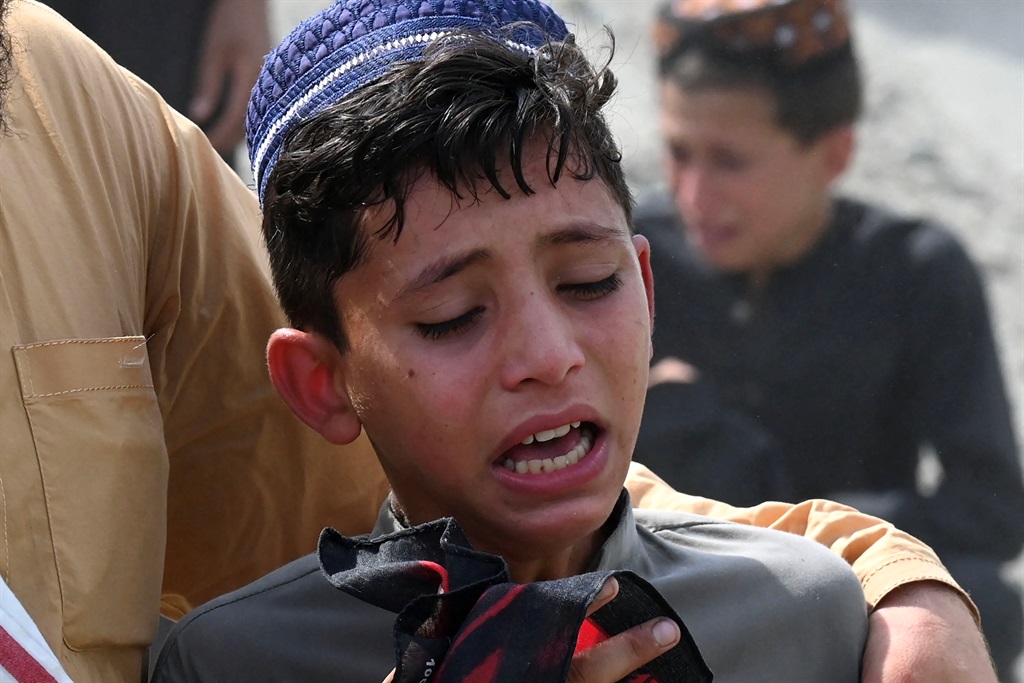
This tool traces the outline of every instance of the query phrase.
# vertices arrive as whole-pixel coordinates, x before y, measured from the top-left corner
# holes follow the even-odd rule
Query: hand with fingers
[[[566,683],[615,683],[672,648],[679,642],[681,634],[678,626],[672,619],[660,617],[636,626],[591,647],[576,653]],[[618,583],[614,577],[610,577],[588,610],[589,616],[608,603],[618,594]]]
[[[575,654],[566,681],[570,683],[616,683],[654,659],[670,650],[679,643],[681,635],[678,625],[670,618],[660,617],[640,624]],[[587,611],[588,617],[612,601],[619,593],[619,582],[613,577],[609,577]],[[383,683],[394,683],[395,669],[384,679]]]

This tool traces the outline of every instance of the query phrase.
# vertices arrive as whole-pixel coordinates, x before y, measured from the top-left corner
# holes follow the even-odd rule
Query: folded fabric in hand
[[[624,683],[710,683],[712,676],[693,640],[677,614],[650,584],[629,570],[594,572],[552,581],[518,584],[510,582],[508,568],[501,557],[473,550],[458,524],[452,519],[443,519],[373,539],[344,537],[332,529],[325,529],[319,540],[321,566],[331,584],[361,600],[397,614],[394,631],[396,654],[395,683],[523,683],[564,683],[575,652],[660,615],[676,620],[682,634],[678,645],[623,679]],[[620,589],[616,598],[588,618],[585,612],[610,575],[617,579]]]

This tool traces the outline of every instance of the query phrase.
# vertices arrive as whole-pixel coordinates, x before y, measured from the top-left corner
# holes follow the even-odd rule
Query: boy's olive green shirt
[[[4,102],[9,131],[0,137],[0,571],[76,683],[137,681],[161,611],[174,616],[314,549],[319,529],[329,524],[350,535],[371,529],[387,485],[366,439],[339,450],[298,422],[274,393],[265,373],[264,350],[270,331],[285,323],[273,296],[259,242],[257,200],[209,146],[202,133],[53,12],[29,0],[13,0],[6,22],[13,44],[13,80]],[[674,493],[637,469],[628,483],[636,505],[668,507],[781,528],[820,540],[851,562],[868,591],[869,605],[899,583],[927,578],[953,583],[927,548],[870,518],[819,503],[738,510]]]
[[[338,523],[353,533],[370,529],[388,487],[368,441],[335,449],[297,420],[274,392],[264,364],[265,345],[272,330],[284,325],[264,264],[256,199],[212,149],[201,132],[49,9],[28,1],[14,0],[6,22],[13,49],[13,82],[4,100],[9,131],[0,137],[0,570],[76,683],[138,681],[147,645],[154,635],[160,610],[173,616],[313,550],[321,527]]]

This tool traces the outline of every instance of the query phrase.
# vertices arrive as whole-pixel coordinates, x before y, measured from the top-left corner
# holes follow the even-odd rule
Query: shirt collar
[[[604,527],[611,530],[587,571],[602,571],[616,569],[627,569],[635,567],[642,549],[639,539],[629,493],[624,487]],[[410,528],[409,524],[394,512],[391,493],[381,507],[376,523],[370,537],[373,538]]]

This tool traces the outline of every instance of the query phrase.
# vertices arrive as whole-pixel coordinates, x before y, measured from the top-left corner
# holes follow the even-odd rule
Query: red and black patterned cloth
[[[678,645],[624,679],[622,683],[710,683],[712,676],[693,640],[675,611],[648,582],[628,570],[594,572],[553,581],[520,584],[510,583],[508,567],[502,558],[473,550],[457,522],[447,518],[370,540],[345,537],[327,528],[318,542],[321,566],[331,584],[361,600],[397,614],[394,630],[396,657],[395,683],[564,683],[575,652],[660,615],[671,618],[679,625],[682,636]],[[610,575],[617,579],[620,589],[615,599],[586,619],[586,610]]]

